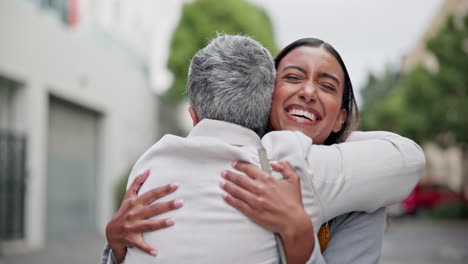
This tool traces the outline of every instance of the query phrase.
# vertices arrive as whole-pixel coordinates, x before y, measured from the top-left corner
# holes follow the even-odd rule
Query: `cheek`
[[[336,121],[340,113],[341,109],[341,102],[335,98],[330,98],[330,100],[327,100],[325,107],[327,112],[327,116],[330,117],[328,121],[329,123],[334,124]]]
[[[272,99],[272,103],[270,117],[270,125],[273,130],[281,130],[285,129],[284,124],[287,118],[284,113],[284,108],[287,101],[292,95],[287,86],[283,85],[277,85]]]
[[[270,117],[270,125],[273,130],[278,130],[279,122],[279,116],[281,108],[281,103],[280,105],[277,101],[273,100],[271,108]]]
[[[279,104],[282,99],[284,95],[284,93],[286,89],[283,84],[282,86],[280,80],[277,80],[275,86],[275,88],[272,100],[272,104]]]
[[[271,115],[270,121],[271,123],[273,119],[277,118],[279,113],[281,112],[283,108],[283,104],[286,97],[285,91],[282,87],[278,86],[276,86],[273,96],[272,100]]]

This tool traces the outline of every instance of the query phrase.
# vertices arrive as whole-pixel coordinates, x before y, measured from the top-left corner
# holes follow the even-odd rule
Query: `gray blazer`
[[[312,255],[307,264],[341,264],[345,263],[350,264],[371,264],[378,263],[380,258],[384,235],[386,215],[385,208],[382,208],[372,213],[358,212],[354,212],[342,215],[335,218],[331,221],[330,226],[331,239],[324,253],[320,253],[319,246],[315,247]]]

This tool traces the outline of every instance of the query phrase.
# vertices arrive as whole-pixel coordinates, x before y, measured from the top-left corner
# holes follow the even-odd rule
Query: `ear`
[[[333,127],[333,132],[336,133],[340,131],[341,130],[347,115],[347,111],[343,108],[341,109],[335,124],[334,129]]]
[[[199,120],[195,111],[192,106],[189,106],[188,109],[190,115],[193,122],[193,126],[195,126],[199,121]]]

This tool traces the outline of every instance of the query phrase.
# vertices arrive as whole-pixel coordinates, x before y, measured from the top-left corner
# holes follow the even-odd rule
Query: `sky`
[[[298,38],[309,37],[319,38],[331,44],[336,48],[341,55],[347,67],[359,101],[359,88],[365,85],[369,72],[379,73],[383,71],[387,65],[398,67],[402,57],[411,50],[424,33],[443,1],[438,0],[322,0],[250,0],[248,1],[264,8],[270,16],[274,26],[276,41],[280,49]]]

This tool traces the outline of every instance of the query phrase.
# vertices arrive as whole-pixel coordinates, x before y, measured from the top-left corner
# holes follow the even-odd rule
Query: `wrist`
[[[309,233],[313,235],[314,229],[310,218],[303,208],[300,213],[296,214],[290,221],[285,221],[288,222],[283,224],[285,224],[279,233],[283,239],[292,240],[296,240],[304,236],[304,234],[309,234]]]
[[[126,254],[127,248],[120,248],[113,250],[115,249],[111,248],[112,252],[117,263],[122,263],[124,261]]]
[[[288,227],[285,227],[283,231],[280,234],[283,241],[284,246],[288,263],[305,263],[310,257],[314,248],[315,244],[314,229],[310,218],[305,211],[294,221],[291,221]]]

